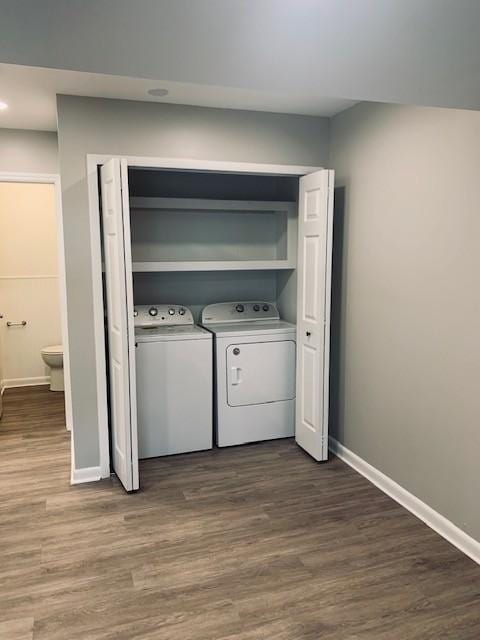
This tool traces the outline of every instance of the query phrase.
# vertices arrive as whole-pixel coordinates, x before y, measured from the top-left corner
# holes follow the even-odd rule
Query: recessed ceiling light
[[[8,108],[8,104],[6,102],[0,101],[0,111],[5,110]]]
[[[161,88],[154,88],[148,90],[148,94],[155,97],[162,97],[167,96],[169,92],[167,89]]]

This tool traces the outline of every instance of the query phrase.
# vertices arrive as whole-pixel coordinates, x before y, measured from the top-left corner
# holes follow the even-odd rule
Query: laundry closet
[[[173,166],[146,166],[141,160],[112,158],[98,165],[106,322],[106,353],[109,400],[109,425],[112,467],[127,491],[139,489],[139,458],[204,449],[256,440],[295,435],[298,444],[317,460],[327,459],[328,435],[328,379],[333,190],[333,171],[296,172],[295,168],[231,165],[217,162],[214,169],[189,169]],[[166,410],[173,422],[185,410],[184,423],[196,419],[198,444],[192,444],[192,433],[185,432],[175,444],[176,429],[149,445],[142,431],[149,410],[159,431]],[[271,427],[243,439],[221,438],[222,402],[225,406],[225,421],[231,416],[238,431],[256,420]],[[147,353],[153,353],[152,341],[172,344],[157,351],[164,364],[157,366]],[[281,391],[269,391],[269,378],[278,374],[282,379],[276,385]],[[230,366],[229,353],[238,355],[242,366]],[[176,397],[176,390],[190,379],[190,387],[182,388],[183,397]],[[240,350],[237,337],[237,326],[243,330]],[[231,332],[215,331],[215,323]],[[245,401],[248,388],[255,398]],[[229,383],[233,394],[226,396]],[[227,387],[223,398],[221,384]]]

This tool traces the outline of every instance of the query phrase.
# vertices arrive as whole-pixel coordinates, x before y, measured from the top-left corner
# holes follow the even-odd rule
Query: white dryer
[[[137,392],[138,450],[140,459],[203,450],[212,448],[213,431],[212,414],[213,377],[212,372],[212,334],[194,324],[192,313],[188,308],[176,305],[148,305],[135,307],[136,384]]]
[[[285,437],[294,436],[295,405],[296,326],[280,319],[277,306],[269,302],[251,302],[221,303],[209,305],[202,311],[202,325],[214,334],[215,402],[215,422],[216,444],[220,447]]]

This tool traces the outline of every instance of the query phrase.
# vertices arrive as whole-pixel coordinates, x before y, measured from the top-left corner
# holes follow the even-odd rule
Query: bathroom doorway
[[[65,398],[65,428],[72,429],[67,326],[66,294],[62,220],[59,176],[49,174],[28,174],[0,173],[0,385],[1,389],[0,412],[0,434],[2,425],[1,411],[5,416],[9,403],[18,402],[19,394],[12,390],[23,388],[28,396],[28,387],[33,392],[41,387],[50,392],[41,397],[48,398],[50,393],[56,395],[54,404],[58,407],[59,397]]]

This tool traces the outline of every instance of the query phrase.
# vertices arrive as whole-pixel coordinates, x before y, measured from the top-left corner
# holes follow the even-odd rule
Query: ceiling
[[[358,100],[480,109],[480,0],[101,0],[41,0],[0,0],[0,63],[84,72],[80,75],[42,76],[35,94],[39,104],[55,91],[145,99],[145,89],[152,84],[137,79],[156,79],[153,84],[170,88],[168,101],[219,106],[330,115]],[[8,89],[12,77],[5,73],[0,85],[0,94]],[[25,110],[28,104],[37,104],[34,96],[25,95]],[[324,96],[339,97],[347,101],[325,100]],[[83,74],[105,74],[109,77],[87,77]],[[127,76],[122,80],[111,76]]]
[[[194,105],[323,116],[331,116],[355,104],[350,100],[328,98],[312,94],[299,96],[294,94],[272,93],[233,88],[160,81],[120,76],[4,64],[0,64],[0,100],[8,103],[9,109],[0,112],[0,127],[9,128],[45,130],[56,130],[56,94],[64,94],[158,102],[189,104]],[[167,97],[156,98],[147,94],[148,89],[160,87],[170,92]]]

